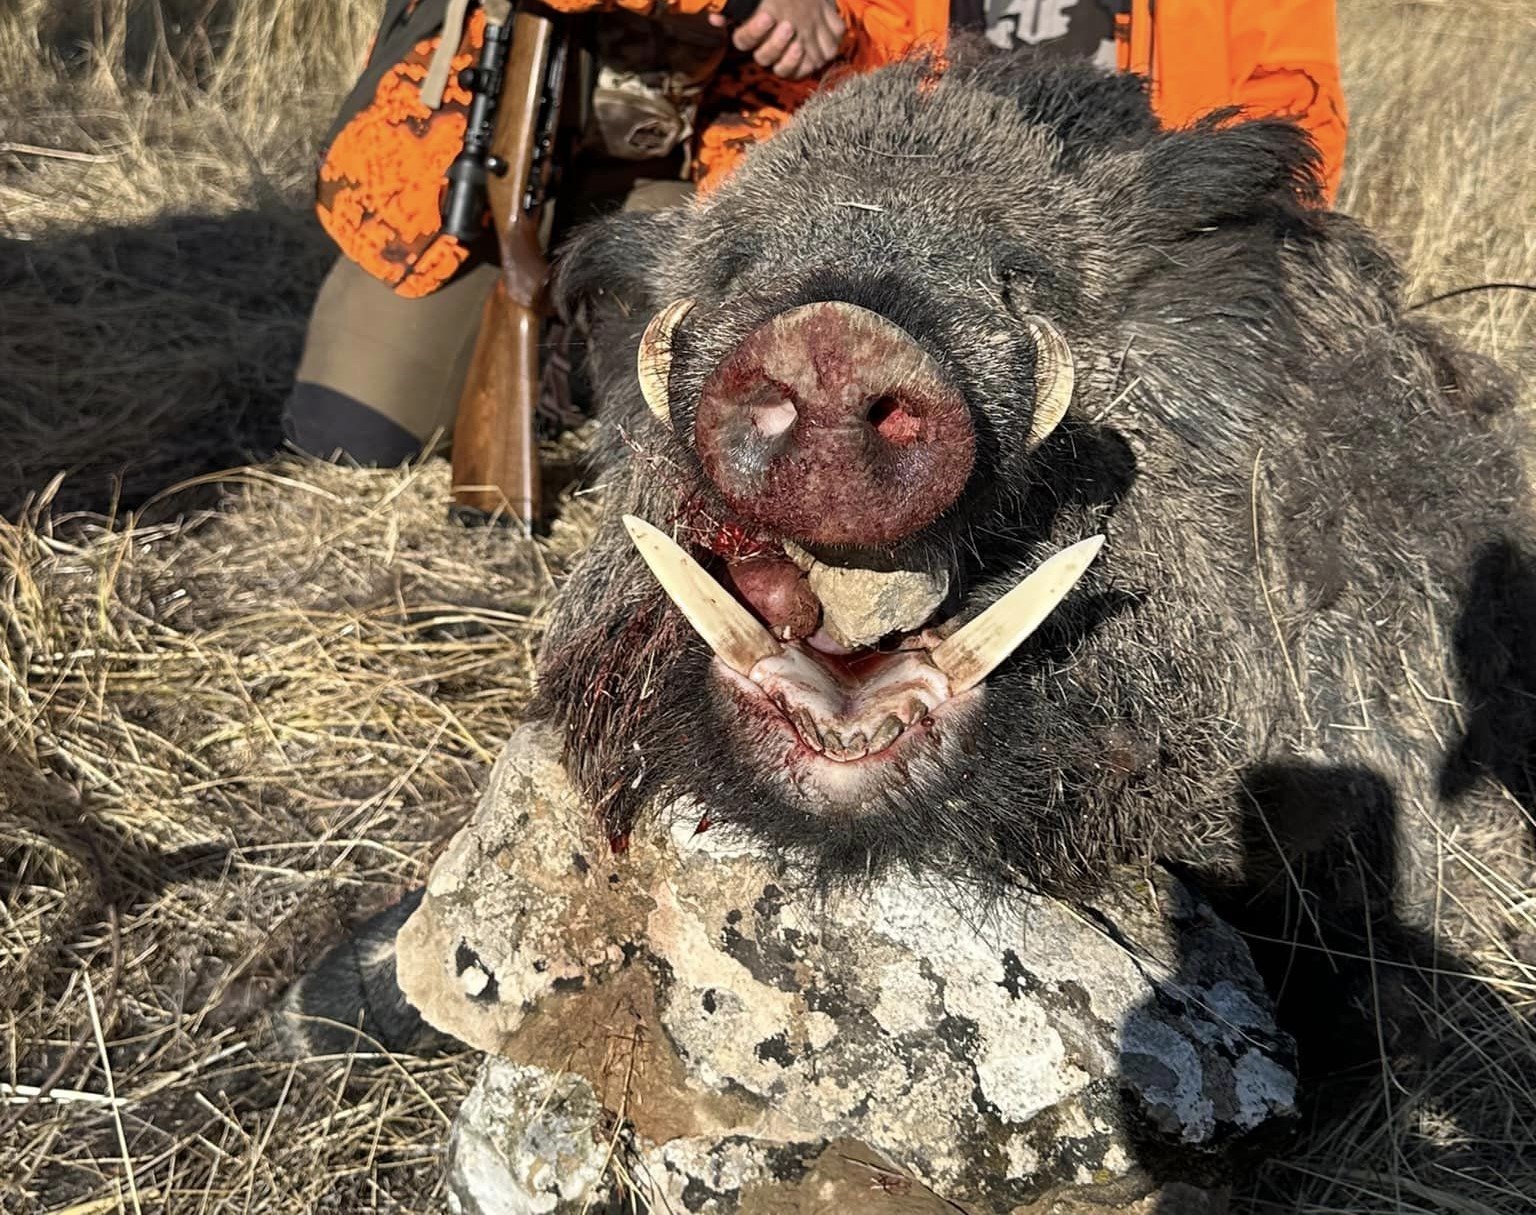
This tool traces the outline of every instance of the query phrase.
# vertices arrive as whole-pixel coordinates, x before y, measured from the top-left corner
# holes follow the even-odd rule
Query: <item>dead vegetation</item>
[[[1536,136],[1536,94],[1527,82],[1529,57],[1536,48],[1536,10],[1518,0],[1339,0],[1341,54],[1352,127],[1340,207],[1365,219],[1386,237],[1408,272],[1406,299],[1416,302],[1472,285],[1487,283],[1536,283],[1536,159],[1530,152]],[[1473,292],[1431,307],[1433,315],[1482,352],[1494,355],[1529,381],[1536,372],[1536,291],[1503,289]]]
[[[473,1070],[463,1057],[430,1063],[362,1054],[296,1070],[270,1058],[259,1015],[267,998],[351,924],[421,880],[523,705],[540,609],[583,530],[581,500],[537,547],[447,524],[445,467],[376,474],[272,459],[275,410],[297,355],[308,300],[329,256],[305,210],[315,144],[356,64],[377,4],[366,0],[105,0],[76,4],[19,0],[0,16],[0,514],[0,1193],[3,1212],[433,1211],[443,1132]],[[1341,19],[1355,134],[1344,204],[1380,228],[1408,262],[1412,299],[1484,280],[1536,281],[1536,121],[1527,70],[1536,53],[1536,18],[1520,0],[1343,0]],[[1268,1168],[1241,1201],[1245,1211],[1524,1213],[1536,1207],[1536,1128],[1529,1096],[1536,884],[1493,880],[1468,924],[1477,978],[1445,982],[1446,1051],[1429,1071],[1383,1074],[1378,1098],[1337,1133]],[[1433,306],[1478,346],[1530,371],[1536,304],[1529,293],[1492,290]],[[1514,837],[1451,841],[1445,863],[1474,875],[1478,856],[1517,849]],[[212,483],[199,475],[250,459],[257,465]]]

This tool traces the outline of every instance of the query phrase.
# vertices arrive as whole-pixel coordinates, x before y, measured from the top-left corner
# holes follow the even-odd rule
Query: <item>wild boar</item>
[[[945,63],[916,60],[831,87],[717,190],[684,209],[615,216],[582,233],[563,256],[556,290],[563,312],[589,334],[586,354],[603,427],[595,464],[608,496],[601,531],[562,589],[539,661],[539,712],[563,727],[570,770],[617,841],[649,806],[685,804],[714,826],[746,830],[827,883],[857,879],[891,865],[1072,895],[1118,864],[1159,858],[1197,869],[1215,885],[1266,881],[1347,829],[1390,843],[1395,804],[1484,814],[1504,779],[1524,799],[1535,665],[1529,633],[1528,491],[1505,382],[1405,311],[1395,263],[1359,224],[1320,206],[1313,149],[1293,124],[1221,113],[1189,130],[1160,130],[1135,79],[960,45]],[[1255,841],[1282,845],[1258,865]]]
[[[890,866],[908,866],[967,899],[1030,887],[1070,899],[1090,892],[1120,865],[1170,864],[1247,933],[1308,1075],[1379,1076],[1366,1059],[1422,1047],[1472,1014],[1508,1015],[1489,994],[1459,983],[1437,920],[1439,867],[1414,856],[1425,825],[1509,828],[1533,804],[1530,756],[1536,733],[1536,591],[1521,419],[1498,369],[1456,349],[1403,304],[1395,263],[1360,225],[1319,205],[1312,148],[1292,124],[1223,114],[1189,130],[1159,130],[1138,81],[959,44],[943,65],[917,60],[830,88],[710,195],[681,210],[616,215],[580,233],[561,259],[555,296],[579,333],[600,423],[593,478],[607,491],[600,531],[561,589],[539,659],[537,713],[564,732],[567,768],[618,846],[642,814],[658,806],[765,842],[813,884],[854,885]],[[291,991],[284,1006],[365,1028],[395,1049],[417,1049],[426,1032],[395,986],[392,940],[408,904],[376,919]],[[292,1050],[347,1049],[296,1016]]]

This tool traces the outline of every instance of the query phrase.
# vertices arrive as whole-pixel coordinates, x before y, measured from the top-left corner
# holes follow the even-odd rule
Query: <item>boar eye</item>
[[[1037,311],[1035,302],[1038,297],[1038,279],[1032,268],[1023,266],[1004,266],[998,272],[1001,280],[1003,299],[1010,313],[1018,320]]]
[[[997,271],[1002,287],[1003,300],[1010,313],[1017,319],[1024,319],[1031,315],[1043,312],[1049,313],[1056,310],[1052,305],[1057,294],[1056,276],[1048,265],[1031,257],[1020,257],[1001,264]]]
[[[708,269],[710,288],[722,295],[728,294],[738,285],[738,279],[748,271],[761,259],[763,251],[758,242],[733,238],[721,241],[713,248],[704,262]]]

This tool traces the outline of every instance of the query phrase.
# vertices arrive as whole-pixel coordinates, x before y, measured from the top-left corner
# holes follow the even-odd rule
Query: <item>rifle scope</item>
[[[508,167],[489,155],[511,38],[511,26],[487,23],[479,60],[476,66],[460,72],[459,83],[472,95],[463,147],[446,172],[448,186],[443,205],[443,233],[469,244],[481,235],[486,204],[485,187],[489,173],[505,173]]]

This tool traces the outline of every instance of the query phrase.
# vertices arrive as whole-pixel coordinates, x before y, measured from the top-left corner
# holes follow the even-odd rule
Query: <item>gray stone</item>
[[[930,573],[908,570],[881,571],[825,564],[799,549],[789,554],[807,572],[807,581],[822,605],[822,627],[833,640],[851,649],[874,644],[891,633],[915,630],[932,616],[948,593],[949,579],[947,572]]]
[[[477,814],[438,863],[421,906],[399,935],[399,975],[405,993],[433,1025],[495,1055],[454,1130],[452,1191],[464,1212],[584,1210],[629,1192],[661,1211],[828,1211],[828,1193],[877,1211],[946,1210],[955,1201],[976,1212],[1119,1211],[1218,1211],[1225,1158],[1294,1117],[1291,1057],[1241,940],[1167,874],[1127,876],[1115,894],[1081,910],[1025,891],[987,904],[951,888],[896,875],[855,893],[817,897],[751,842],[680,809],[615,857],[566,781],[552,734],[528,726],[508,744]],[[1193,1183],[1160,1191],[1153,1176]]]
[[[448,1208],[452,1215],[519,1215],[577,1209],[591,1198],[606,1194],[607,1157],[601,1131],[604,1115],[590,1085],[581,1076],[553,1074],[538,1068],[516,1066],[493,1058],[466,1099],[452,1127],[448,1151]]]

